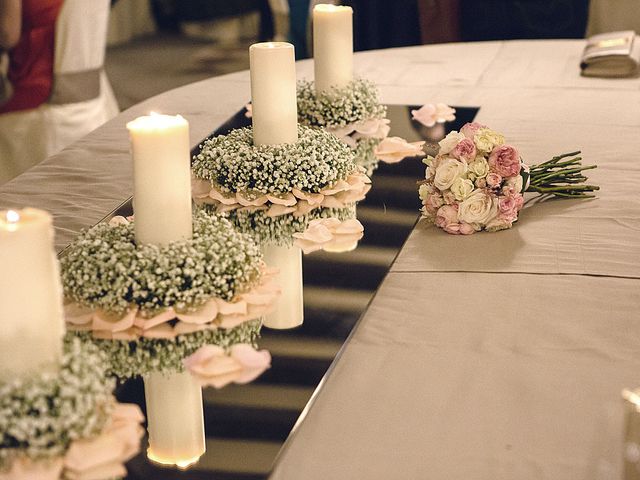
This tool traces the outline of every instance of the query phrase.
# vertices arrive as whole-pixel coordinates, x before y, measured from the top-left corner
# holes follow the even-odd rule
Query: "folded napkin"
[[[634,31],[628,30],[595,35],[589,38],[583,53],[580,66],[582,75],[596,77],[627,77],[636,75],[639,69],[640,59],[640,42],[637,38]]]

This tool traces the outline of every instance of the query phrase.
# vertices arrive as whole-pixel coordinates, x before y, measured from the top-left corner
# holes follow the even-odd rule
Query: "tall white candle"
[[[197,462],[206,449],[205,443],[202,394],[202,389],[189,372],[166,375],[159,373],[152,373],[144,376],[145,396],[146,400],[149,440],[148,458],[155,462],[167,465],[175,465],[181,468],[185,468]]]
[[[314,7],[313,14],[313,35],[315,86],[317,92],[321,93],[327,91],[331,86],[342,87],[346,86],[353,78],[353,31],[352,22],[353,12],[351,7],[326,4],[319,4]]]
[[[126,124],[130,134],[134,173],[134,199],[135,231],[137,242],[165,245],[172,241],[190,238],[192,234],[192,216],[190,174],[190,148],[188,123],[182,116],[153,114],[140,117]]]
[[[250,50],[250,62],[253,138],[255,145],[272,145],[297,142],[297,112],[295,58],[293,45],[285,42],[265,42],[251,45]]]
[[[44,370],[57,371],[62,350],[62,337],[64,333],[64,319],[62,305],[62,291],[59,274],[59,268],[53,246],[53,230],[51,217],[46,211],[30,208],[17,211],[0,211],[0,321],[0,380],[7,380]]]
[[[275,310],[265,317],[264,324],[268,328],[281,329],[293,328],[302,324],[304,319],[303,296],[302,251],[297,247],[286,247],[267,245],[263,247],[264,261],[268,266],[277,268],[279,272],[277,280],[283,291],[278,299]]]
[[[173,241],[192,238],[192,215],[190,173],[190,155],[188,122],[181,116],[153,114],[141,117],[127,124],[130,134],[134,168],[134,197],[135,233],[137,242],[165,245]],[[187,372],[165,376],[157,372],[144,375],[149,441],[148,457],[156,462],[185,468],[196,462],[205,450],[204,424],[201,386]]]

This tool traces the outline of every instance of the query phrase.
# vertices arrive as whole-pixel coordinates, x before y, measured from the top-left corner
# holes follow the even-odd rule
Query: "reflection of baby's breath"
[[[336,218],[342,221],[356,217],[356,208],[354,204],[341,208],[316,208],[306,215],[298,216],[287,214],[274,217],[267,216],[264,210],[251,212],[247,211],[232,211],[225,214],[238,230],[252,236],[257,243],[263,245],[292,246],[294,238],[292,234],[304,232],[312,220],[322,218]],[[211,212],[213,207],[206,205],[201,206]]]
[[[90,333],[83,332],[66,334],[69,338],[80,337],[84,343],[94,344],[108,356],[108,373],[119,378],[128,378],[153,372],[173,373],[184,371],[182,361],[203,345],[216,345],[226,348],[239,343],[246,343],[255,346],[258,338],[261,325],[261,320],[247,321],[232,329],[224,329],[208,330],[181,335],[172,340],[146,338],[142,337],[134,341],[102,340],[94,339]]]

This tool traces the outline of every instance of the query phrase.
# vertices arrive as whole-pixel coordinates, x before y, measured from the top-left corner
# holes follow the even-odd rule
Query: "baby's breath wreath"
[[[200,152],[193,157],[192,170],[194,181],[194,199],[199,208],[211,215],[222,214],[241,232],[250,235],[259,245],[291,246],[294,242],[293,235],[305,231],[311,221],[322,218],[336,218],[342,221],[355,217],[355,203],[364,198],[369,186],[369,179],[355,161],[353,151],[333,135],[319,128],[299,126],[297,143],[277,145],[253,145],[252,128],[244,128],[206,140],[200,147]]]
[[[358,164],[364,167],[369,175],[377,168],[378,161],[374,153],[374,148],[388,135],[388,122],[385,118],[386,114],[386,107],[380,103],[378,90],[374,83],[364,79],[355,79],[344,87],[332,87],[327,92],[317,93],[313,82],[305,80],[298,82],[297,93],[298,119],[301,125],[315,126],[323,128],[334,134],[354,150]]]
[[[123,378],[154,372],[173,373],[183,371],[183,360],[204,345],[216,345],[226,348],[237,343],[255,344],[261,326],[259,314],[238,313],[238,303],[250,304],[242,297],[261,287],[264,277],[264,266],[260,250],[249,237],[235,230],[228,220],[199,212],[194,215],[193,238],[163,246],[136,243],[133,222],[101,224],[85,232],[69,248],[61,261],[62,278],[68,327],[75,331],[67,334],[94,345],[108,355],[110,374]]]
[[[65,344],[59,372],[44,372],[28,377],[14,379],[8,382],[0,382],[0,474],[10,469],[13,462],[18,458],[25,458],[33,462],[46,462],[65,454],[72,442],[94,437],[102,431],[110,417],[114,404],[112,393],[114,382],[105,375],[106,357],[96,346],[70,338]]]
[[[298,126],[298,142],[278,145],[253,145],[252,127],[232,130],[229,134],[210,138],[201,145],[199,153],[193,157],[192,172],[196,179],[208,181],[224,194],[241,193],[250,200],[263,195],[282,196],[296,190],[309,193],[316,193],[340,180],[346,179],[356,168],[353,154],[350,149],[335,137],[318,128]]]

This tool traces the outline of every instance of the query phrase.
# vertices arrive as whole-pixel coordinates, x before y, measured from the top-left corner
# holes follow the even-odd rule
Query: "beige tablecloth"
[[[578,65],[583,41],[518,41],[428,46],[356,54],[356,72],[379,83],[384,102],[402,104],[434,102],[481,107],[478,120],[505,134],[531,164],[556,154],[581,148],[586,162],[600,165],[590,177],[602,187],[598,200],[555,202],[528,206],[514,230],[456,238],[419,223],[370,307],[294,431],[275,467],[273,479],[597,479],[619,478],[621,456],[620,389],[640,385],[640,239],[640,162],[640,79],[605,80],[579,77]],[[182,114],[190,121],[193,146],[249,99],[249,77],[243,72],[201,82],[160,95],[134,107],[63,152],[0,188],[0,207],[32,205],[53,210],[60,249],[82,228],[94,224],[128,197],[132,187],[125,122],[148,110]],[[312,76],[311,62],[299,63],[299,76]]]

